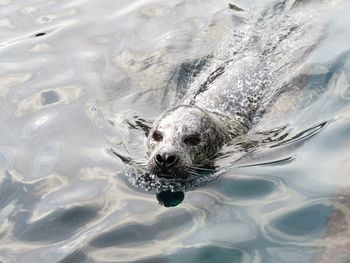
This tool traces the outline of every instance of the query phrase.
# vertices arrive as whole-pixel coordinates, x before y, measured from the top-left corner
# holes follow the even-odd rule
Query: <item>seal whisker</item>
[[[197,165],[193,164],[194,165],[189,166],[189,168],[199,168],[210,169],[214,169],[210,167],[213,167],[213,165],[209,165],[201,164]]]
[[[200,176],[201,174],[199,173],[201,172],[193,169],[189,169],[188,172],[190,174],[196,176]]]
[[[183,172],[181,168],[182,167],[176,167],[173,172],[173,174],[181,178],[183,177]]]
[[[207,157],[208,160],[212,160],[219,156],[220,154],[220,152],[215,152],[213,153]]]
[[[216,171],[216,169],[209,168],[195,167],[190,167],[194,170],[199,171]]]
[[[182,174],[184,178],[188,177],[188,175],[195,175],[191,170],[186,167],[183,167],[181,170]]]
[[[195,174],[200,175],[200,171],[199,171],[192,169],[188,169],[188,172],[192,174]]]
[[[208,165],[202,164],[200,165],[191,165],[190,167],[191,169],[202,170],[210,170],[215,171],[216,169],[216,167],[212,164]]]
[[[194,171],[188,171],[189,175],[197,177],[198,176],[200,175]]]

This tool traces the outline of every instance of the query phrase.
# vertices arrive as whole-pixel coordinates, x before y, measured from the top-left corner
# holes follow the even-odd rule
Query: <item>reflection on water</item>
[[[268,226],[266,231],[272,234],[266,234],[274,236],[274,239],[286,239],[290,242],[295,241],[306,242],[310,240],[313,240],[318,237],[323,228],[325,224],[326,219],[330,212],[330,207],[321,203],[319,204],[314,204],[308,205],[304,207],[299,208],[295,211],[290,211],[284,215],[279,215],[277,219],[272,219],[271,222],[267,222]]]
[[[277,185],[272,181],[260,178],[251,179],[245,178],[246,179],[236,178],[234,179],[223,179],[223,183],[222,190],[224,195],[230,197],[244,200],[245,199],[262,199],[263,197],[276,191]]]
[[[301,1],[291,0],[237,1],[233,3],[246,11],[240,12],[229,8],[227,1],[133,1],[108,1],[99,2],[88,0],[60,1],[22,1],[0,0],[0,210],[0,262],[7,262],[223,262],[346,262],[350,259],[349,224],[350,181],[348,177],[350,140],[349,112],[349,4],[345,1]],[[253,32],[266,39],[267,48],[274,24],[253,23],[262,10],[271,10],[264,15],[272,20],[284,8],[290,10],[299,8],[301,16],[294,17],[297,21],[310,15],[307,21],[315,21],[314,10],[318,10],[325,25],[316,44],[312,26],[294,42],[280,42],[274,59],[266,62],[293,61],[290,54],[301,43],[313,44],[310,55],[298,59],[299,67],[285,63],[274,83],[283,86],[280,95],[272,101],[260,120],[247,135],[239,138],[225,148],[217,162],[220,175],[192,184],[186,192],[157,191],[133,186],[125,174],[127,161],[145,161],[145,137],[154,119],[165,109],[183,97],[191,86],[214,66],[239,56],[242,51],[240,43],[248,43],[254,47]],[[283,34],[289,31],[278,23],[276,29],[283,28]],[[112,151],[126,158],[122,162]]]

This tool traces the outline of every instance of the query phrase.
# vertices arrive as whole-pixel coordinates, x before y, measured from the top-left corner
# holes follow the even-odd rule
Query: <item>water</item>
[[[280,54],[284,61],[293,61],[294,46],[317,42],[307,55],[297,60],[298,70],[287,70],[277,78],[290,84],[273,103],[268,103],[268,110],[247,135],[224,149],[226,156],[217,161],[223,167],[221,176],[206,185],[197,187],[175,198],[170,209],[159,204],[155,191],[147,191],[130,183],[125,171],[126,165],[110,151],[139,160],[145,160],[145,134],[150,123],[163,111],[183,96],[189,86],[194,85],[217,63],[233,58],[233,31],[254,32],[253,20],[260,11],[273,6],[276,0],[234,2],[246,12],[229,11],[227,1],[93,1],[22,1],[0,0],[0,129],[1,133],[0,144],[0,262],[7,262],[279,262],[347,262],[350,258],[349,205],[350,131],[349,86],[349,4],[345,1],[286,1],[288,8],[300,8],[312,26],[308,32]],[[318,26],[315,10],[319,11],[324,28],[319,26],[320,38],[315,40],[313,32]],[[262,38],[269,38],[271,30],[258,28]],[[271,22],[278,16],[273,13]]]

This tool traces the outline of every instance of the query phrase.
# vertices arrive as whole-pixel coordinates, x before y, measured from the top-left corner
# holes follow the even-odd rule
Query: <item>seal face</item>
[[[226,141],[228,136],[222,126],[222,123],[211,113],[205,110],[195,106],[185,105],[179,105],[168,110],[160,116],[153,126],[149,134],[147,144],[148,145],[149,169],[155,176],[176,179],[186,179],[192,176],[197,176],[200,172],[213,170],[213,158]]]

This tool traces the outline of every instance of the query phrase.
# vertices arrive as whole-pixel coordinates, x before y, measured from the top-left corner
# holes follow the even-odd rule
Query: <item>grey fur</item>
[[[149,168],[152,173],[156,174],[160,173],[155,161],[156,154],[161,154],[165,152],[175,154],[179,159],[178,163],[172,168],[171,173],[173,173],[175,178],[178,177],[183,179],[195,175],[203,169],[210,169],[213,159],[221,147],[230,140],[246,131],[248,127],[241,125],[237,125],[241,122],[233,122],[232,118],[216,112],[211,112],[194,105],[178,105],[169,109],[160,116],[153,126],[149,134],[147,143],[148,149],[147,153],[149,157]],[[201,137],[198,145],[193,146],[184,144],[184,139],[191,134],[197,134]],[[163,136],[162,141],[157,142],[152,136],[155,131],[160,132]]]

